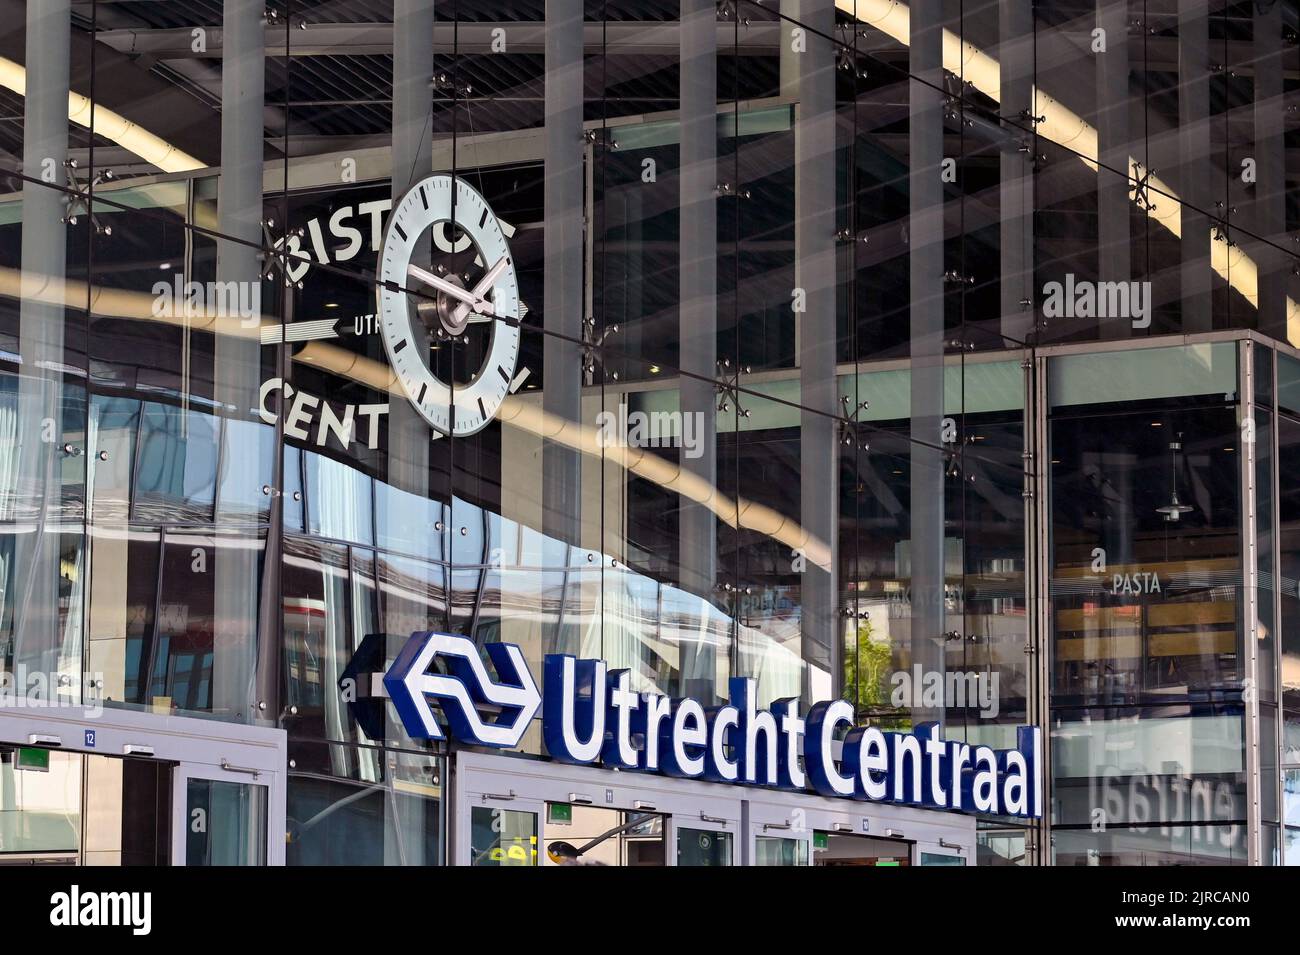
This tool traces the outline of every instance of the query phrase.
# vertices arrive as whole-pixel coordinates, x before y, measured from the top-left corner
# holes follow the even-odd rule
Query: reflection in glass
[[[287,813],[286,862],[290,865],[396,865],[423,866],[444,864],[445,805],[442,784],[444,761],[438,757],[405,752],[385,756],[374,747],[300,742],[303,733],[291,738]]]
[[[186,866],[261,866],[266,864],[267,812],[267,786],[197,778],[190,778],[186,787]]]
[[[809,844],[807,840],[781,837],[763,836],[755,836],[755,857],[754,864],[758,866],[803,866],[808,865]]]
[[[511,866],[538,866],[537,839],[537,817],[536,813],[474,805],[471,809],[471,837],[470,853],[471,865],[492,867]]]
[[[78,754],[28,748],[10,744],[0,744],[0,862],[7,853],[77,852],[80,846],[83,757]]]
[[[676,830],[677,836],[677,865],[696,867],[730,866],[732,862],[732,836],[729,832],[697,829],[678,826]]]

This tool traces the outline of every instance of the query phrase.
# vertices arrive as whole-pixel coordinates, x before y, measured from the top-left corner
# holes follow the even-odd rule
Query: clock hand
[[[407,271],[409,276],[420,282],[460,300],[472,306],[477,300],[472,292],[412,264],[408,264]]]
[[[487,272],[475,287],[472,292],[474,299],[470,306],[463,304],[457,306],[453,314],[453,321],[457,323],[463,321],[472,307],[473,311],[490,316],[494,314],[492,303],[486,301],[485,296],[488,290],[492,288],[497,280],[509,265],[509,256],[502,256]]]
[[[511,316],[497,316],[494,314],[473,314],[468,317],[467,323],[486,323],[498,320],[518,328],[528,311],[527,305],[521,302],[518,309],[520,317],[516,318]]]

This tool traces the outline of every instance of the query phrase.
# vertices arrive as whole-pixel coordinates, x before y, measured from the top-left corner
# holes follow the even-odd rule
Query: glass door
[[[963,866],[969,864],[963,847],[946,842],[922,843],[916,846],[916,864],[922,866]]]
[[[749,814],[747,864],[757,866],[809,866],[812,859],[812,831],[807,824],[806,815],[796,807],[764,804],[750,801]]]
[[[181,765],[173,776],[173,800],[180,811],[173,813],[173,864],[179,866],[265,866],[269,859],[268,806],[270,802],[270,787],[256,770],[235,767],[219,770]]]
[[[754,841],[753,866],[806,866],[810,864],[810,845],[808,840],[797,835],[785,835],[778,833],[782,826],[764,825],[754,832]]]
[[[700,867],[733,866],[736,862],[736,853],[739,841],[736,821],[701,813],[698,821],[688,816],[673,816],[676,851],[675,864],[679,866]]]
[[[461,837],[457,843],[465,848],[461,864],[482,867],[534,867],[541,864],[539,853],[540,828],[543,806],[539,801],[517,799],[513,794],[478,794],[461,820]]]

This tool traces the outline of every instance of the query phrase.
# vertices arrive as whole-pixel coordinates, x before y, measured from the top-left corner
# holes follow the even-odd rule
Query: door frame
[[[185,782],[192,777],[254,784],[266,787],[266,865],[279,866],[285,863],[287,735],[283,729],[177,716],[113,707],[51,704],[47,706],[17,706],[0,708],[0,742],[106,757],[146,759],[173,764],[171,817],[172,831],[171,864],[184,866],[186,813]]]

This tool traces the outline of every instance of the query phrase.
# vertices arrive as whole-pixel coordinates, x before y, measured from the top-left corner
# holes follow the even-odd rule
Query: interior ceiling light
[[[1157,508],[1158,512],[1164,515],[1166,520],[1172,522],[1178,521],[1182,515],[1190,512],[1195,508],[1181,502],[1178,493],[1177,470],[1177,462],[1178,454],[1181,449],[1181,439],[1182,433],[1180,432],[1177,440],[1170,442],[1169,446],[1171,453],[1171,498],[1170,502]]]
[[[1033,86],[1031,93],[1034,114],[1043,118],[1036,126],[1037,134],[1074,152],[1091,168],[1098,169],[1098,130],[1067,107]],[[964,80],[989,98],[1000,103],[1000,65],[998,61],[945,28],[942,40],[943,68]],[[881,31],[904,45],[910,45],[910,8],[897,0],[836,0],[837,8],[862,23]],[[1258,310],[1259,281],[1257,264],[1237,246],[1229,246],[1215,231],[1210,246],[1211,268]],[[1131,184],[1142,183],[1142,191],[1158,197],[1154,203],[1140,203],[1148,216],[1178,237],[1182,236],[1181,201],[1167,184],[1154,175],[1144,174],[1137,159],[1129,157],[1127,171]],[[1286,301],[1287,341],[1294,345],[1300,344],[1300,303],[1288,297]],[[1140,198],[1137,188],[1130,188],[1130,199]]]
[[[166,172],[181,172],[205,168],[205,164],[117,113],[101,105],[94,104],[89,97],[70,91],[68,97],[68,120],[88,129],[91,127],[93,113],[94,133],[111,140],[147,162]],[[24,67],[4,57],[0,57],[0,85],[26,97],[26,71]]]

